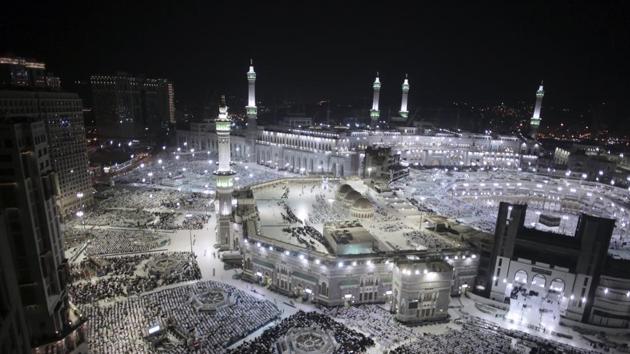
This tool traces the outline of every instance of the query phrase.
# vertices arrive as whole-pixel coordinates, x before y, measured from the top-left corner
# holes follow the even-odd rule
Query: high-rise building
[[[135,139],[143,139],[154,140],[168,134],[171,126],[175,121],[174,86],[169,80],[134,77],[121,72],[115,75],[94,75],[90,77],[90,82],[96,130],[99,136],[110,138]]]
[[[59,89],[61,85],[60,78],[52,74],[46,72],[46,64],[32,60],[15,57],[0,57],[0,86],[7,87],[32,87],[50,89]]]
[[[87,147],[81,101],[77,94],[56,91],[30,90],[0,90],[0,121],[11,119],[42,119],[45,123],[50,152],[50,167],[58,173],[59,192],[57,199],[61,214],[65,216],[92,202],[92,188],[88,170]]]
[[[5,353],[21,353],[25,354],[30,352],[30,343],[29,334],[24,315],[15,271],[10,247],[9,238],[2,234],[0,237],[0,352]],[[7,224],[6,215],[2,208],[0,210],[0,232],[6,231]]]
[[[47,347],[52,346],[58,352],[68,352],[84,341],[83,326],[70,318],[66,286],[69,274],[69,268],[63,252],[63,241],[59,225],[59,216],[55,196],[58,192],[57,174],[53,168],[51,148],[48,142],[47,123],[40,118],[15,118],[4,120],[0,125],[0,210],[2,214],[0,225],[0,236],[9,247],[1,251],[10,253],[10,257],[3,257],[2,263],[10,260],[15,278],[2,279],[2,282],[13,282],[8,286],[18,288],[21,308],[16,310],[24,315],[31,347],[48,352]],[[13,298],[14,305],[19,305]]]
[[[544,231],[525,226],[527,205],[500,202],[493,249],[489,261],[493,271],[487,275],[484,287],[491,299],[508,303],[512,292],[522,284],[529,285],[537,285],[542,292],[547,287],[560,294],[562,316],[571,320],[581,322],[593,322],[593,304],[598,292],[601,277],[606,263],[610,241],[616,220],[581,213],[574,236]],[[618,288],[615,284],[628,281],[611,279],[608,286],[612,288]],[[600,317],[608,316],[599,312]],[[543,213],[541,220],[546,217]]]

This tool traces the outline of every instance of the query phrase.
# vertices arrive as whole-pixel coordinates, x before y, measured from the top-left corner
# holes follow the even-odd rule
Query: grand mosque
[[[192,123],[189,131],[177,131],[178,142],[188,148],[217,154],[216,185],[218,208],[217,232],[220,250],[238,260],[243,269],[241,279],[262,285],[276,292],[326,306],[385,303],[398,321],[409,323],[447,321],[450,297],[468,294],[495,306],[506,306],[511,320],[522,321],[532,313],[530,321],[551,328],[558,322],[567,325],[583,324],[627,328],[630,322],[630,279],[623,269],[630,265],[628,259],[609,252],[616,222],[602,208],[596,217],[592,206],[567,208],[559,199],[588,186],[569,180],[547,179],[530,190],[521,186],[532,183],[539,149],[536,139],[544,93],[542,83],[538,89],[528,136],[500,136],[422,129],[407,123],[409,80],[404,78],[399,116],[389,124],[381,124],[379,106],[381,84],[378,75],[373,84],[373,104],[370,111],[370,124],[365,129],[306,127],[291,128],[257,125],[254,66],[250,65],[247,77],[249,82],[248,121],[244,131],[232,131],[226,101],[222,96],[217,120]],[[404,192],[404,188],[390,188],[393,178],[382,178],[371,170],[380,162],[387,170],[397,164],[425,169],[439,167],[459,168],[482,167],[515,173],[516,182],[509,179],[504,190],[498,181],[473,192],[464,176],[451,185],[453,196],[457,182],[463,184],[462,198],[493,198],[500,202],[494,234],[470,226],[458,219],[438,214]],[[235,189],[232,158],[293,172],[286,177]],[[576,227],[571,233],[559,227],[568,216],[558,217],[559,213],[570,213]],[[546,192],[544,186],[550,182],[558,186],[551,194]],[[542,208],[527,212],[527,202],[538,208],[542,199]],[[618,218],[623,208],[611,215]],[[378,160],[383,150],[387,156]]]

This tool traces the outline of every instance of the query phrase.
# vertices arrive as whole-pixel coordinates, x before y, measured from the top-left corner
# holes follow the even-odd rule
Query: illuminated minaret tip
[[[248,85],[249,88],[248,93],[248,104],[246,108],[248,117],[251,116],[255,116],[257,113],[255,93],[255,87],[256,75],[253,64],[253,59],[250,59],[250,63],[249,70],[247,73]]]
[[[405,74],[405,78],[403,83],[402,86],[402,95],[401,108],[399,113],[400,117],[407,118],[408,116],[408,108],[407,110],[408,102],[408,94],[410,87],[407,74]]]
[[[230,148],[230,137],[231,123],[228,117],[228,107],[227,107],[224,94],[223,96],[222,94],[220,102],[218,116],[215,123],[217,136],[218,136],[219,154],[219,165],[216,174],[230,174],[232,173],[230,165],[231,161]]]
[[[379,104],[380,95],[380,91],[381,85],[379,77],[378,71],[373,84],[373,103],[372,108],[370,112],[370,116],[372,123],[373,127],[375,127],[380,117]]]
[[[530,121],[530,134],[531,138],[535,139],[537,135],[541,120],[541,115],[542,101],[544,96],[543,81],[541,83],[536,93],[536,100],[534,110],[532,117]]]

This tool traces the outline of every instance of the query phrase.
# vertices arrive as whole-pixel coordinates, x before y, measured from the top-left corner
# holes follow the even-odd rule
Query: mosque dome
[[[351,191],[345,195],[345,200],[348,204],[352,205],[357,199],[362,198],[362,195],[358,192],[355,190],[353,190]]]
[[[358,218],[372,218],[374,214],[375,210],[374,206],[368,199],[364,197],[359,197],[361,198],[356,199],[352,205],[350,209],[351,209],[351,216]]]
[[[372,204],[367,198],[363,197],[357,199],[352,206],[352,208],[357,209],[365,209],[363,210],[373,209],[373,205]]]

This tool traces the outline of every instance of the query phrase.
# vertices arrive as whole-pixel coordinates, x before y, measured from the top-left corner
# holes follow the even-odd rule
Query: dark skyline
[[[94,74],[121,71],[171,79],[175,82],[178,100],[187,103],[195,103],[219,92],[245,97],[245,74],[250,56],[254,58],[258,75],[258,92],[262,99],[291,98],[302,102],[328,98],[338,102],[369,99],[374,72],[380,71],[384,104],[395,105],[399,99],[401,80],[409,72],[412,88],[409,101],[416,105],[444,104],[453,100],[486,103],[533,101],[537,86],[544,78],[546,91],[545,105],[582,109],[601,102],[612,102],[627,117],[626,99],[630,94],[629,46],[630,38],[628,5],[621,1],[599,3],[531,1],[523,4],[469,3],[443,5],[408,3],[383,8],[377,4],[358,2],[340,4],[300,3],[238,2],[220,3],[196,1],[183,4],[178,2],[143,3],[127,2],[95,2],[39,4],[3,11],[0,32],[0,53],[36,58],[47,63],[49,69],[62,77],[66,83]]]

